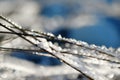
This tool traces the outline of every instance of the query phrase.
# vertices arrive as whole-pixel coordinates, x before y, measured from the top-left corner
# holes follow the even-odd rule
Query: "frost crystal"
[[[120,53],[120,49],[119,47],[116,51],[116,52]]]
[[[41,39],[40,38],[41,42],[39,42],[38,46],[43,49],[45,49],[49,51],[51,51],[51,48],[50,48],[48,43],[46,39],[42,38]]]
[[[58,52],[62,50],[62,48],[53,44],[52,42],[49,42],[49,46],[56,51],[58,51]]]
[[[77,54],[78,54],[78,51],[76,50],[72,50],[72,53]]]
[[[59,39],[62,39],[62,36],[60,34],[56,37]]]
[[[55,36],[51,33],[47,33],[48,36],[53,37]]]

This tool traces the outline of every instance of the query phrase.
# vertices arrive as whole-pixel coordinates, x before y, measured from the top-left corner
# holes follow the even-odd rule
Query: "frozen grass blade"
[[[5,25],[1,23],[0,24],[1,26],[14,33],[20,37],[27,41],[33,45],[40,48],[46,52],[47,52],[53,56],[57,58],[63,62],[70,66],[76,70],[80,72],[89,79],[92,80],[94,79],[92,78],[91,77],[87,75],[83,72],[75,67],[69,64],[69,63],[62,59],[58,56],[57,56],[50,51],[48,51],[45,49],[40,47],[29,40],[23,36],[22,36],[18,34],[17,33],[17,32],[11,29],[9,28],[11,27],[8,27]],[[14,23],[10,20],[9,20],[2,16],[0,16],[0,18],[4,20],[9,23],[17,29],[23,32],[23,33],[27,33],[22,29],[21,30],[22,27],[17,25],[17,24]],[[34,37],[32,37],[36,40],[38,40]],[[40,41],[39,40],[39,42],[40,42]]]
[[[32,30],[26,30],[24,29],[20,26],[14,23],[6,18],[2,16],[0,16],[0,20],[1,19],[12,25],[10,26],[5,25],[2,23],[0,23],[0,25],[10,31],[11,32],[4,31],[0,31],[1,34],[6,33],[4,34],[9,34],[18,35],[16,36],[20,37],[25,40],[31,44],[38,49],[28,49],[12,48],[0,47],[1,50],[21,51],[38,52],[37,55],[38,55],[42,52],[46,52],[70,66],[74,69],[78,71],[88,78],[88,79],[92,80],[96,79],[95,80],[99,79],[100,80],[102,79],[102,76],[105,80],[109,80],[104,75],[99,72],[93,70],[93,72],[91,69],[94,69],[96,64],[98,65],[102,65],[106,67],[115,68],[115,69],[120,67],[120,59],[115,55],[113,54],[115,53],[106,48],[100,47],[93,45],[88,45],[87,43],[73,39],[64,38],[59,35],[60,36],[56,36],[50,33],[40,32]],[[57,46],[52,43],[52,41],[56,41],[65,43],[69,43],[71,46],[67,47],[66,48],[64,43],[63,45],[65,46]],[[101,63],[97,63],[91,60],[96,60]],[[72,46],[77,46],[77,48],[72,48]],[[15,31],[14,29],[18,30],[20,32]],[[29,37],[30,39],[26,38]],[[96,73],[91,73],[94,72]],[[35,41],[32,41],[33,40]],[[91,68],[90,67],[91,65]]]

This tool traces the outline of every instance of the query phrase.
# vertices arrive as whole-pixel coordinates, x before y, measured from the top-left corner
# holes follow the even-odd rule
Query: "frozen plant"
[[[28,51],[33,52],[34,55],[38,55],[39,56],[43,52],[50,53],[46,56],[50,55],[58,59],[62,62],[70,66],[82,74],[90,80],[113,80],[117,78],[115,77],[120,75],[120,62],[119,53],[119,49],[107,48],[104,46],[102,46],[90,45],[85,42],[81,41],[78,41],[74,39],[65,38],[60,35],[56,36],[51,33],[47,33],[38,31],[30,30],[25,29],[20,26],[16,24],[10,20],[1,15],[0,18],[2,20],[10,24],[11,25],[7,25],[1,21],[0,24],[0,26],[6,29],[6,31],[0,31],[1,35],[2,34],[12,35],[15,37],[8,38],[12,40],[9,41],[14,41],[14,39],[19,38],[17,39],[21,38],[27,42],[31,44],[27,46],[25,46],[29,48],[25,48],[15,47],[8,47],[4,45],[7,43],[5,43],[0,46],[0,50],[3,51]],[[58,45],[53,44],[57,41]],[[5,39],[3,38],[3,41],[7,40],[9,40],[5,38]],[[29,47],[29,46],[33,46],[34,47],[30,48]],[[16,36],[13,35],[18,35]]]

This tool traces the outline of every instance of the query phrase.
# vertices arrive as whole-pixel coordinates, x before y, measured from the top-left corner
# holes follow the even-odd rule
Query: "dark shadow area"
[[[26,60],[30,61],[36,64],[39,64],[45,66],[56,66],[61,64],[61,63],[58,59],[51,57],[44,56],[40,56],[28,53],[29,52],[25,52],[19,51],[21,52],[14,52],[10,55],[14,57],[15,57]],[[45,54],[47,53],[42,53]]]

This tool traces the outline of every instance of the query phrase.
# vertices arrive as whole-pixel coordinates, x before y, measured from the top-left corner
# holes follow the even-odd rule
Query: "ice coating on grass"
[[[120,75],[120,72],[118,67],[120,67],[120,64],[114,63],[115,62],[119,62],[120,60],[118,58],[114,57],[112,57],[108,55],[110,51],[110,53],[111,55],[113,50],[114,49],[110,48],[109,49],[104,46],[100,47],[100,46],[93,45],[89,45],[85,42],[83,42],[79,41],[79,42],[73,39],[68,40],[70,39],[62,38],[61,36],[57,39],[62,39],[71,42],[76,43],[73,45],[78,44],[83,45],[81,46],[77,45],[80,47],[70,46],[67,47],[71,49],[63,48],[64,49],[60,48],[62,47],[56,46],[51,42],[47,42],[47,40],[43,40],[44,44],[42,45],[47,45],[47,47],[42,47],[46,49],[49,46],[49,48],[50,48],[54,49],[51,51],[51,49],[47,49],[47,50],[51,52],[59,58],[62,60],[66,61],[67,62],[78,70],[82,71],[82,72],[96,80],[112,80],[115,76],[116,75]],[[68,53],[70,54],[63,54],[62,51]],[[104,54],[100,54],[103,52],[104,52]],[[76,54],[77,55],[72,55],[72,54]]]
[[[52,51],[51,48],[50,48],[48,43],[46,39],[42,38],[39,40],[42,41],[37,44],[39,48],[41,48],[51,52]]]
[[[55,36],[51,33],[47,33],[48,36],[54,37]]]
[[[63,60],[67,62],[79,70],[80,70],[87,75],[88,75],[96,80],[112,80],[115,76],[116,75],[120,75],[120,71],[118,67],[120,66],[120,64],[119,64],[115,62],[120,62],[119,58],[115,58],[117,57],[115,56],[114,55],[114,51],[116,51],[112,48],[108,48],[104,46],[97,46],[93,44],[92,45],[88,45],[86,42],[78,41],[74,39],[62,38],[62,36],[60,35],[56,37],[58,38],[56,39],[63,41],[61,40],[66,41],[67,45],[66,43],[67,49],[63,49],[65,48],[58,50],[60,49],[57,49],[57,46],[52,46],[55,45],[50,42],[49,46],[54,47],[54,48],[56,51],[53,52],[56,56]],[[68,45],[71,44],[79,46],[80,47],[73,48],[75,47],[70,48],[72,46]],[[59,52],[59,51],[62,51],[65,52],[70,54],[64,54]],[[72,54],[79,54],[77,55],[70,55]],[[114,56],[114,57],[109,56],[112,55]],[[119,51],[118,49],[116,53]],[[69,47],[70,49],[68,49]],[[58,52],[56,52],[57,50]]]
[[[88,75],[92,77],[96,80],[109,80],[114,77],[108,77],[105,75],[110,74],[111,75],[112,74],[116,74],[116,75],[119,74],[120,74],[119,69],[117,68],[111,68],[109,65],[112,63],[103,62],[105,61],[102,62],[96,59],[96,60],[87,59],[83,58],[81,59],[77,57],[70,55],[68,55],[64,56],[66,55],[62,56],[64,60],[68,61],[71,65],[75,66],[75,67],[83,72]],[[101,63],[103,64],[98,64]],[[86,59],[86,63],[85,61]],[[95,63],[92,63],[93,62]],[[116,73],[117,71],[117,74]]]
[[[74,39],[70,38],[65,38],[60,35],[56,36],[55,37],[52,33],[38,32],[40,33],[36,32],[43,37],[36,38],[34,34],[35,31],[32,30],[31,33],[33,33],[32,37],[29,38],[29,39],[24,36],[25,40],[27,40],[26,39],[31,41],[35,44],[37,44],[37,46],[35,47],[42,49],[47,52],[51,54],[53,56],[59,59],[73,68],[78,71],[82,73],[84,73],[84,75],[88,76],[96,80],[111,80],[109,79],[114,78],[115,75],[120,75],[120,69],[119,71],[120,64],[120,60],[118,54],[119,56],[120,49],[115,50],[111,48],[108,48],[104,46],[97,46],[93,44],[94,45],[89,45],[89,44],[83,41],[78,41]],[[59,43],[59,41],[70,44],[70,46],[65,47],[65,44],[56,46],[52,41],[53,39],[57,40]],[[26,34],[30,34],[28,33],[26,32]],[[16,27],[15,27],[16,29],[18,28]],[[36,54],[39,55],[39,53]],[[48,40],[49,38],[49,42]]]
[[[54,50],[59,52],[60,51],[63,49],[59,46],[54,45],[52,42],[50,42],[48,43],[50,47]]]

